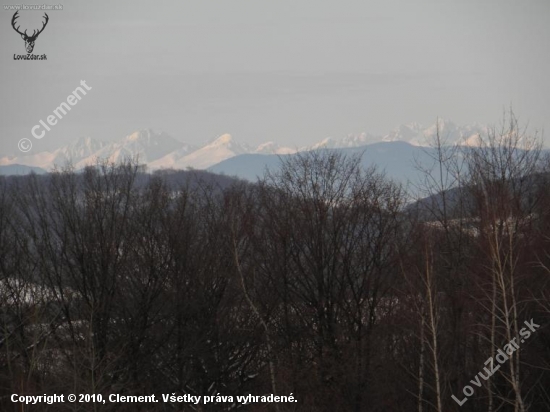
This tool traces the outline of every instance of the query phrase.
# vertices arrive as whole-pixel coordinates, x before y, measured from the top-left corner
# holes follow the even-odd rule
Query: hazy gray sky
[[[49,11],[49,25],[36,41],[34,54],[47,54],[47,61],[14,61],[13,54],[25,54],[24,42],[11,26],[12,10],[0,9],[0,96],[0,153],[17,153],[17,141],[25,136],[33,140],[34,152],[52,148],[84,135],[111,141],[144,127],[162,130],[183,141],[198,144],[223,133],[230,133],[239,141],[255,143],[271,140],[290,145],[307,145],[329,136],[339,137],[364,131],[383,134],[398,124],[416,121],[430,125],[439,116],[461,124],[499,122],[503,109],[511,104],[520,120],[540,129],[547,125],[550,105],[550,1],[546,0],[441,0],[363,1],[302,0],[160,1],[125,0],[119,1],[64,1],[62,11]],[[82,79],[93,89],[39,142],[30,135],[31,127],[47,117],[79,84]],[[41,11],[21,11],[21,27],[40,27]],[[20,0],[0,0],[4,6]],[[50,0],[29,3],[57,4]]]

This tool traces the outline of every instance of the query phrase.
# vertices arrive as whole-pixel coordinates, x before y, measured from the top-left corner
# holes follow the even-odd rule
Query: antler
[[[20,26],[15,27],[16,21],[16,20],[19,16],[17,10],[12,19],[12,26],[16,32],[23,36],[25,36],[30,39],[34,39],[35,38],[43,31],[47,24],[49,20],[49,16],[45,12],[45,20],[41,29],[37,31],[36,29],[34,30],[32,35],[28,37],[27,31],[26,29],[24,33],[18,30]]]
[[[26,30],[25,33],[20,32],[19,29],[20,26],[19,25],[16,29],[15,25],[16,23],[16,19],[20,16],[18,16],[18,11],[16,11],[12,19],[12,26],[16,32],[20,34],[21,35],[25,35],[26,37]]]
[[[33,32],[33,35],[30,37],[34,38],[36,37],[43,31],[47,24],[49,20],[49,18],[47,14],[45,12],[45,22],[43,22],[43,26],[37,33],[35,29]]]

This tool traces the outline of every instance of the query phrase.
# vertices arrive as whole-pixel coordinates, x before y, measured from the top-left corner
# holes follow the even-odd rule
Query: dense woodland
[[[525,136],[512,116],[503,128],[490,130],[479,149],[448,146],[438,139],[432,165],[420,165],[426,179],[407,188],[389,180],[377,168],[361,169],[360,159],[329,151],[307,152],[285,159],[280,169],[253,184],[184,172],[145,173],[135,161],[117,165],[105,163],[77,172],[67,168],[48,175],[0,178],[0,411],[290,411],[517,412],[550,410],[550,163],[536,138]],[[298,403],[193,405],[181,404],[72,403],[26,406],[10,402],[11,393],[31,395],[72,393],[137,395],[178,393],[195,395],[294,394]],[[490,377],[486,361],[511,341],[531,319],[539,326]],[[466,384],[475,391],[461,407],[452,397],[463,399]],[[479,387],[470,382],[482,373]],[[413,192],[424,200],[413,202]]]

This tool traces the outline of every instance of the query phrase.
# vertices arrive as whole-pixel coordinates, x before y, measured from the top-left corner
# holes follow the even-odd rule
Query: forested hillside
[[[101,164],[79,173],[67,169],[43,176],[0,177],[0,411],[22,411],[22,405],[9,400],[12,394],[32,395],[77,393],[135,395],[294,395],[297,403],[226,403],[199,405],[164,402],[149,404],[40,403],[27,409],[35,411],[385,411],[550,411],[550,299],[550,165],[537,142],[521,135],[514,121],[507,130],[490,131],[480,149],[446,148],[435,141],[433,164],[423,167],[423,180],[417,184],[426,198],[412,207],[406,190],[373,168],[364,169],[359,158],[328,151],[301,153],[284,161],[280,168],[255,185],[205,175],[190,180],[169,172],[147,175],[137,163]]]

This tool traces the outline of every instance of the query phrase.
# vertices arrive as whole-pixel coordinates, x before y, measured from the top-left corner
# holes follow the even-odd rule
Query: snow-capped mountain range
[[[273,142],[266,142],[256,147],[239,143],[229,134],[224,134],[199,147],[180,141],[163,132],[157,132],[147,129],[137,131],[115,142],[107,142],[87,137],[79,139],[67,145],[52,151],[45,151],[39,153],[0,157],[0,166],[21,165],[49,170],[56,166],[63,166],[70,162],[76,169],[95,164],[98,160],[105,159],[116,162],[129,158],[137,159],[141,164],[146,164],[150,170],[167,169],[183,169],[187,168],[204,169],[241,154],[290,154],[299,151],[327,148],[353,148],[379,142],[388,142],[403,141],[416,146],[428,146],[435,138],[438,130],[437,125],[424,127],[416,123],[399,126],[384,136],[378,136],[366,133],[351,135],[337,139],[330,137],[310,146],[292,148],[281,146]],[[444,144],[456,144],[477,145],[479,134],[486,135],[487,128],[479,125],[467,126],[458,126],[448,121],[439,121],[439,134]]]

